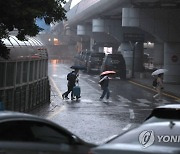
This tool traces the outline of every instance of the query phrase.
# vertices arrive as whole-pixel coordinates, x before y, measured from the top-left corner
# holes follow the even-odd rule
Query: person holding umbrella
[[[111,71],[106,71],[100,74],[100,76],[101,80],[100,78],[99,84],[101,85],[101,89],[103,90],[102,94],[100,98],[100,101],[103,100],[104,97],[106,96],[107,101],[109,101],[110,94],[109,87],[109,79],[110,79],[109,75],[115,74],[117,72]]]
[[[70,92],[71,94],[71,100],[74,100],[75,99],[73,93],[73,89],[78,81],[77,79],[79,74],[78,75],[79,69],[73,67],[74,70],[67,75],[68,85],[67,83],[68,90],[64,93],[62,94],[62,98],[65,99],[69,99],[68,96]]]
[[[163,77],[164,73],[168,70],[164,69],[159,69],[155,71],[151,74],[154,76],[157,76],[156,83],[157,81],[157,84],[155,88],[156,88],[157,94],[152,97],[154,98],[158,98],[158,100],[161,100],[162,98],[162,90],[164,89],[163,84]]]

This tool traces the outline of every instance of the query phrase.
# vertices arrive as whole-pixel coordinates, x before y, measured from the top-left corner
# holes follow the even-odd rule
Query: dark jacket
[[[102,89],[107,88],[109,85],[109,77],[108,76],[104,76],[99,82],[99,84],[100,84]]]
[[[73,86],[71,87],[75,86],[75,84],[77,80],[78,74],[77,75],[75,71],[70,72],[67,76],[68,84],[68,86]]]

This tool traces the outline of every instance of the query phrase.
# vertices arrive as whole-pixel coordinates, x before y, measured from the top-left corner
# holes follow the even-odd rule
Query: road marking
[[[88,79],[90,82],[95,83],[96,83],[96,82],[90,79]]]
[[[131,103],[131,101],[119,95],[116,96],[118,96],[118,100],[124,103],[124,102],[129,103]]]
[[[149,105],[148,104],[140,103],[142,102],[138,103],[134,103],[137,105],[143,107],[149,107]]]
[[[134,110],[133,109],[129,109],[130,115],[130,119],[134,119],[135,117]]]
[[[58,114],[66,109],[66,107],[64,106],[57,106],[59,107],[56,112],[55,112],[49,116],[48,115],[47,119],[51,119]],[[61,98],[62,100],[62,94],[58,88],[54,81],[50,76],[49,78],[55,89],[60,99]]]
[[[151,102],[146,99],[137,99],[139,102],[144,103],[151,104],[153,102]]]
[[[130,124],[128,124],[121,130],[126,131],[129,129],[130,129],[130,128],[132,124],[128,123]]]
[[[62,98],[62,94],[58,88],[54,81],[50,76],[49,78],[55,89],[58,94],[59,98],[63,99]]]
[[[66,105],[65,107],[64,105],[60,107],[57,109],[58,110],[53,113],[51,111],[52,114],[47,117],[47,119],[51,119],[50,120],[61,112],[65,110],[66,109]]]
[[[162,100],[154,99],[156,100],[156,104],[162,105],[165,104],[172,104],[168,101],[163,99]]]
[[[139,86],[150,90],[155,92],[157,91],[147,86],[145,86],[141,84],[137,83],[133,81],[128,81],[131,83]],[[175,99],[176,100],[180,100],[180,97],[177,97],[163,92],[162,94],[171,98]]]
[[[98,76],[92,76],[96,79],[98,79],[100,77]]]

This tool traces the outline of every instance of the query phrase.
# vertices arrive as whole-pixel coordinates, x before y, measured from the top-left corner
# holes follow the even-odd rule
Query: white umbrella
[[[158,69],[152,73],[152,76],[157,75],[164,73],[168,71],[167,69]]]

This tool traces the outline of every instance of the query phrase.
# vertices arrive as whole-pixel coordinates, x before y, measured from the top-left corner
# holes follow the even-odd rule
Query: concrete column
[[[161,9],[157,8],[157,9],[152,8],[148,9],[130,8],[123,8],[122,11],[122,26],[127,27],[138,27],[152,34],[158,38],[166,42],[180,42],[180,36],[179,38],[180,30],[180,18],[179,13],[180,15],[180,9]]]
[[[121,43],[121,44],[118,49],[118,52],[121,52],[125,60],[126,66],[126,74],[127,78],[128,78],[132,77],[133,61],[133,51],[134,53],[134,72],[142,72],[144,71],[143,62],[143,43],[139,43],[135,44],[135,43],[130,44],[129,42],[125,42]]]
[[[104,47],[99,47],[99,52],[102,53],[104,52]]]
[[[105,27],[104,20],[100,19],[93,19],[92,22],[92,32],[104,32],[105,31]]]
[[[154,67],[158,68],[162,68],[162,67],[164,64],[164,44],[156,43],[154,45],[153,57],[153,61]]]
[[[180,51],[179,53],[180,47],[180,43],[174,43],[167,42],[165,43],[164,44],[164,68],[168,70],[169,71],[164,74],[164,82],[171,83],[180,83]]]
[[[66,27],[65,32],[66,35],[69,36],[71,35],[71,31],[70,27]]]
[[[134,68],[135,72],[143,72],[144,71],[143,62],[143,56],[144,58],[143,53],[144,55],[143,48],[143,43],[139,43],[135,45],[135,55],[134,64]]]
[[[126,76],[127,78],[131,78],[132,76],[132,69],[133,55],[133,50],[130,44],[131,43],[125,42],[121,43],[121,44],[118,49],[118,52],[121,52],[122,56],[123,55],[126,65]]]
[[[95,42],[93,38],[90,38],[90,51],[93,51],[93,47]]]

